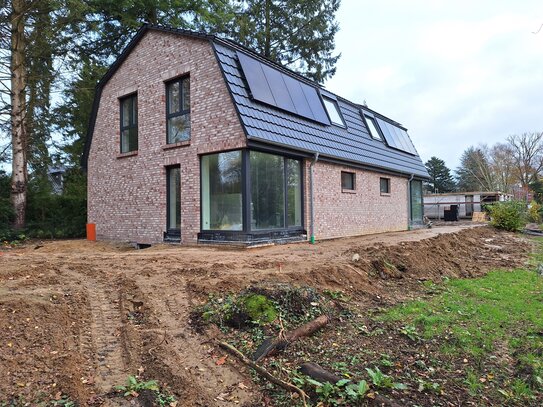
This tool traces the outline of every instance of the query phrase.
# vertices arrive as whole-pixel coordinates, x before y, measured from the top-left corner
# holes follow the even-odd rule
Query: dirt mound
[[[0,382],[0,403],[23,400],[31,405],[63,398],[84,405],[120,405],[129,401],[110,392],[113,386],[125,384],[128,375],[138,375],[138,380],[157,380],[160,386],[179,400],[181,405],[219,406],[240,405],[261,405],[260,396],[238,366],[222,360],[213,342],[213,333],[206,337],[195,332],[190,325],[190,310],[206,301],[210,293],[238,292],[250,286],[269,287],[284,283],[297,287],[312,287],[318,290],[345,291],[357,302],[391,303],[414,296],[421,288],[420,280],[478,276],[495,267],[514,267],[524,262],[531,247],[528,240],[511,233],[502,233],[486,227],[449,227],[326,241],[313,245],[305,243],[246,250],[200,247],[157,246],[144,250],[135,250],[126,245],[80,241],[31,242],[21,247],[0,249],[0,331],[3,335],[0,350],[0,367],[4,380]]]
[[[488,227],[477,227],[463,230],[457,233],[440,234],[431,238],[417,241],[404,241],[392,246],[385,242],[374,244],[349,244],[348,240],[341,240],[346,244],[337,256],[324,259],[307,259],[303,261],[294,258],[291,263],[288,258],[280,262],[269,261],[267,267],[262,267],[262,261],[258,260],[255,268],[259,270],[252,273],[248,271],[206,275],[204,279],[196,277],[191,280],[189,288],[202,297],[211,292],[238,291],[250,285],[260,284],[264,282],[283,282],[298,286],[302,285],[332,290],[340,290],[358,294],[362,297],[371,296],[378,296],[388,302],[394,302],[412,296],[420,281],[429,280],[439,281],[444,278],[474,277],[479,276],[494,268],[511,268],[523,264],[531,250],[532,246],[529,240],[511,233],[498,231]],[[390,286],[403,286],[411,289],[390,290]],[[252,268],[250,263],[245,267]],[[326,241],[322,246],[328,246]],[[340,242],[332,242],[336,245]]]

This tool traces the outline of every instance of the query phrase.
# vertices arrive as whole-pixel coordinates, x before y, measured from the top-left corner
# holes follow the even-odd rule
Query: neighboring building
[[[428,218],[435,219],[444,219],[444,210],[449,210],[452,204],[458,206],[458,214],[460,218],[471,218],[474,212],[480,212],[483,210],[482,205],[500,201],[508,201],[512,199],[512,195],[499,192],[486,192],[477,191],[473,192],[462,192],[434,194],[425,194],[423,198],[424,200],[424,213]]]
[[[185,243],[234,241],[246,243],[315,237],[320,239],[408,229],[423,222],[422,181],[429,177],[404,127],[367,107],[350,102],[327,91],[315,83],[231,41],[210,35],[165,27],[145,25],[137,34],[98,84],[83,161],[88,173],[88,222],[96,224],[97,239],[111,239],[150,244],[165,240]]]
[[[66,168],[60,164],[56,164],[58,165],[48,167],[48,179],[51,184],[53,194],[59,195],[63,193],[64,187],[64,179],[66,172]]]

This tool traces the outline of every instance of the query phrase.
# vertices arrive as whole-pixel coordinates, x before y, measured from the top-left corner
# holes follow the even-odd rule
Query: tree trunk
[[[300,371],[304,374],[322,383],[328,382],[332,384],[335,384],[342,379],[342,378],[323,368],[315,363],[310,362],[300,365]],[[381,407],[401,407],[401,405],[377,393],[373,392],[371,396],[367,395],[367,400],[373,400],[373,405],[377,405]]]
[[[11,103],[12,161],[11,200],[15,214],[14,229],[21,229],[25,227],[25,221],[27,197],[27,138],[25,121],[26,109],[25,91],[26,85],[25,36],[24,32],[25,22],[24,7],[25,9],[25,0],[12,0],[11,29],[11,57],[10,61],[11,77]]]
[[[265,33],[264,56],[270,59],[271,53],[271,6],[270,4],[271,0],[265,0]]]
[[[326,315],[321,315],[315,319],[293,330],[281,334],[277,337],[268,338],[263,342],[255,352],[252,359],[257,363],[266,357],[274,354],[278,351],[282,350],[291,343],[302,337],[306,337],[311,335],[329,323],[331,319]]]

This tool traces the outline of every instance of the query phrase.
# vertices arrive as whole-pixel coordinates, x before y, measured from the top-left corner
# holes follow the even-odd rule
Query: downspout
[[[313,244],[315,243],[314,226],[314,214],[313,191],[313,166],[317,163],[319,156],[318,152],[314,154],[314,158],[310,165],[310,175],[309,184],[310,216],[310,243]]]
[[[414,177],[414,174],[411,174],[410,178],[408,179],[407,188],[407,198],[408,206],[407,204],[408,210],[408,230],[411,230],[412,225],[411,222],[411,209],[412,211],[411,202],[411,183]]]

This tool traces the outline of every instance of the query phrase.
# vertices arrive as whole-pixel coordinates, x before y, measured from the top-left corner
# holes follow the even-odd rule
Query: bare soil
[[[531,250],[530,241],[518,235],[472,224],[324,241],[313,245],[302,243],[243,250],[223,247],[186,247],[159,245],[138,251],[126,245],[78,240],[31,242],[19,247],[0,249],[0,402],[30,403],[67,398],[81,405],[129,405],[127,401],[112,390],[113,386],[124,384],[128,375],[138,375],[147,380],[156,379],[165,389],[178,398],[180,406],[263,405],[262,395],[245,370],[233,362],[223,363],[215,341],[221,335],[217,330],[199,334],[191,327],[189,315],[192,309],[205,301],[210,293],[238,292],[251,285],[284,282],[292,285],[344,291],[359,305],[382,306],[413,298],[421,291],[421,280],[439,281],[444,277],[473,277],[482,275],[492,268],[513,268],[525,262]],[[143,398],[139,405],[150,405]]]

